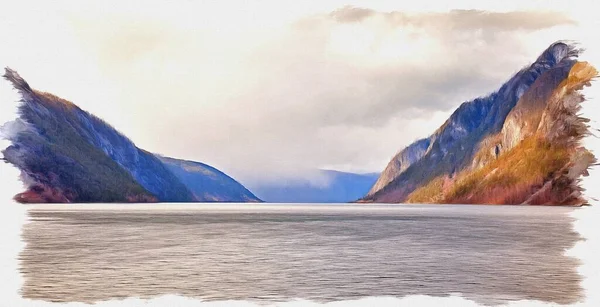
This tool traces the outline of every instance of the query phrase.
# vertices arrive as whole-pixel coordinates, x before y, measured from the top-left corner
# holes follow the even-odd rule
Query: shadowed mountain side
[[[39,203],[50,202],[191,202],[207,200],[195,184],[193,192],[155,155],[137,147],[134,143],[105,122],[68,101],[47,93],[35,90],[16,72],[6,67],[4,78],[12,83],[21,96],[17,119],[2,126],[2,135],[13,144],[3,151],[4,161],[14,165],[21,170],[21,179],[28,190],[14,197],[17,201]],[[223,199],[243,201],[250,200],[251,196],[238,198],[230,195],[220,195],[211,190],[206,192],[210,194],[209,200]],[[203,195],[199,199],[194,195]]]
[[[188,187],[199,201],[208,202],[262,202],[255,195],[238,182],[224,173],[208,165],[202,163],[165,157],[159,156],[162,162]]]

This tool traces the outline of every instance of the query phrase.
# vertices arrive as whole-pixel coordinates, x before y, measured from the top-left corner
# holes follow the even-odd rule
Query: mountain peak
[[[570,59],[577,58],[583,50],[577,47],[577,44],[564,41],[557,41],[549,46],[541,55],[537,58],[536,63],[542,64],[546,64],[555,65],[565,59]]]
[[[5,67],[5,73],[3,76],[4,78],[12,83],[15,89],[19,90],[22,94],[31,93],[33,92],[31,88],[27,82],[14,70],[8,67]]]

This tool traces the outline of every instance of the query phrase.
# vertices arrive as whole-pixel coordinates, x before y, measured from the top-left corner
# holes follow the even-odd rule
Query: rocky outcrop
[[[430,147],[431,142],[431,138],[425,138],[417,141],[407,147],[394,156],[385,169],[380,175],[375,183],[366,195],[369,196],[375,193],[383,188],[387,185],[414,163],[422,158]]]

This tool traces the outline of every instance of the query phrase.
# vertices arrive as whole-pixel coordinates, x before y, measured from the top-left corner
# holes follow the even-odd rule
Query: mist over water
[[[209,301],[238,300],[261,302],[280,302],[298,298],[320,302],[347,300],[370,296],[395,296],[417,295],[445,296],[458,293],[481,304],[495,304],[524,299],[567,304],[579,301],[582,297],[577,260],[563,254],[581,238],[572,229],[569,213],[579,209],[558,207],[477,206],[293,205],[146,205],[133,207],[126,205],[44,205],[28,207],[29,222],[23,226],[23,238],[27,245],[20,255],[20,269],[24,279],[22,295],[30,299],[61,302],[93,302],[130,297],[151,298],[167,294],[176,294]]]

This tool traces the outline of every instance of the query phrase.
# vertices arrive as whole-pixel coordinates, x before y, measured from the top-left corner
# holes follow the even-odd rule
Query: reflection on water
[[[367,296],[403,296],[413,294],[441,296],[457,293],[481,303],[499,303],[509,300],[529,299],[573,304],[582,294],[576,260],[563,254],[570,247],[580,238],[571,228],[568,208],[496,206],[357,206],[223,205],[164,205],[137,207],[131,205],[105,206],[72,205],[66,206],[35,206],[29,209],[30,222],[24,226],[23,236],[27,246],[21,255],[21,270],[25,279],[22,294],[27,298],[64,302],[77,301],[90,302],[135,296],[145,298],[166,294],[176,294],[209,300],[283,301],[296,298],[324,301],[352,299]]]

